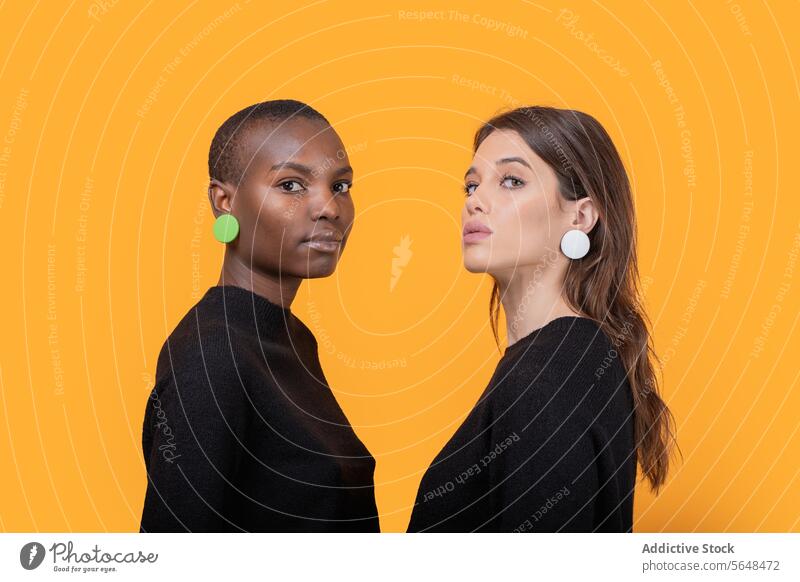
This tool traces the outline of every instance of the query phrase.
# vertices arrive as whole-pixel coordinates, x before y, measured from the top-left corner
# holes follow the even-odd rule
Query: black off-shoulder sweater
[[[636,474],[632,395],[625,371],[615,347],[596,322],[585,317],[559,317],[508,347],[478,403],[432,463],[421,482],[408,530],[442,532],[628,532],[632,530],[633,497]]]
[[[148,400],[143,427],[142,443],[148,479],[140,530],[144,532],[168,531],[221,532],[229,531],[272,532],[380,531],[373,486],[374,459],[354,432],[329,387],[321,370],[314,335],[294,314],[245,289],[233,286],[211,287],[203,298],[186,314],[165,343],[158,358],[156,382]]]

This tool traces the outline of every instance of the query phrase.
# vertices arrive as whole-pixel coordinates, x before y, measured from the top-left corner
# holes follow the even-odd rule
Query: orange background
[[[159,348],[176,322],[218,277],[223,248],[213,240],[206,193],[208,145],[215,130],[228,115],[253,102],[274,98],[300,98],[322,111],[341,133],[356,171],[357,225],[336,275],[302,284],[294,309],[317,335],[328,379],[361,438],[377,458],[377,493],[383,531],[404,531],[422,472],[478,397],[498,360],[487,322],[488,280],[462,270],[460,255],[461,180],[475,127],[499,109],[521,103],[578,108],[596,116],[613,135],[634,183],[640,230],[640,263],[657,349],[664,359],[664,396],[677,417],[682,455],[658,499],[642,485],[636,490],[636,531],[800,531],[798,394],[800,204],[791,178],[797,167],[798,104],[796,2],[504,2],[316,2],[303,6],[252,2],[107,2],[3,3],[0,12],[0,219],[4,235],[0,369],[0,529],[7,531],[136,531],[146,482],[140,447],[141,423]],[[393,250],[407,235],[412,256],[391,288]]]

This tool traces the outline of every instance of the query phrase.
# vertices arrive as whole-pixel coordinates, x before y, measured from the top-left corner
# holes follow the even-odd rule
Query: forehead
[[[495,130],[485,138],[475,153],[473,163],[474,166],[483,165],[494,165],[496,161],[504,158],[517,157],[523,158],[534,167],[537,160],[543,163],[530,148],[518,133],[512,130]]]
[[[333,128],[321,121],[304,118],[273,122],[263,121],[249,128],[243,142],[243,152],[245,164],[252,158],[252,164],[259,165],[266,164],[270,165],[285,161],[291,161],[313,165],[316,162],[332,159],[338,162],[347,162],[347,156],[340,138]]]

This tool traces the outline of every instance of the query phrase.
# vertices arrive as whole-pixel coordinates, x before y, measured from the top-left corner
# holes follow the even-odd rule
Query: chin
[[[481,249],[474,248],[464,249],[463,258],[463,263],[466,270],[472,273],[484,273],[488,271],[490,263],[488,252],[481,252]]]
[[[331,275],[335,272],[338,260],[337,257],[332,257],[326,260],[316,259],[317,260],[311,259],[307,264],[307,271],[304,275],[304,277],[310,279],[327,277]]]
[[[465,269],[469,272],[474,273],[486,273],[489,271],[489,267],[488,262],[484,261],[469,260],[465,256],[464,265]]]

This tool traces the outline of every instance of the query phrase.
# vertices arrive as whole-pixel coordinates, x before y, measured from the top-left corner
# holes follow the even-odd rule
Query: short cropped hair
[[[320,113],[308,105],[297,100],[272,100],[251,105],[232,115],[217,130],[210,147],[208,161],[210,178],[226,183],[237,183],[243,178],[246,165],[250,160],[252,153],[244,151],[244,138],[250,129],[262,122],[275,123],[298,117],[315,120],[330,125],[327,119]]]

